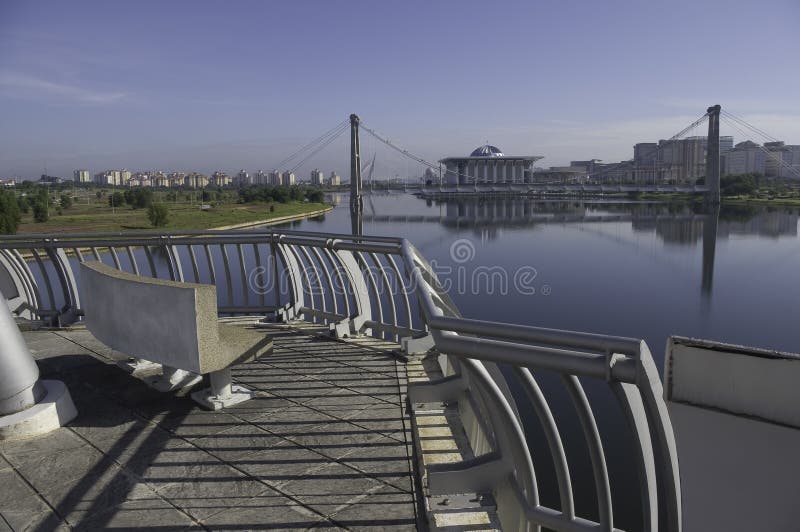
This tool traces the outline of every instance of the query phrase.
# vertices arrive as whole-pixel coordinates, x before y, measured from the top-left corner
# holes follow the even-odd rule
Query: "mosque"
[[[540,156],[506,156],[498,147],[487,144],[477,148],[467,157],[448,157],[438,161],[445,166],[444,183],[451,186],[460,185],[487,184],[510,184],[531,183],[533,174],[534,163],[544,157]]]

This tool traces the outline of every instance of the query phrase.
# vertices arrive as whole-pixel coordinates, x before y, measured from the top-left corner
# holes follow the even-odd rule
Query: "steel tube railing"
[[[79,286],[71,263],[85,261],[90,256],[143,275],[136,256],[147,258],[150,276],[182,279],[190,267],[195,283],[207,276],[212,284],[228,289],[217,304],[220,314],[276,315],[279,320],[303,319],[324,324],[336,334],[350,335],[370,331],[374,337],[399,339],[429,335],[436,349],[449,359],[447,383],[429,383],[424,397],[435,397],[440,389],[457,395],[446,398],[474,411],[479,429],[472,437],[486,439],[476,447],[491,449],[489,454],[461,464],[435,466],[435,486],[444,487],[455,478],[495,491],[513,490],[512,496],[498,497],[535,530],[542,526],[559,531],[611,530],[614,524],[610,482],[599,426],[581,381],[585,379],[606,386],[618,402],[637,447],[632,459],[639,471],[644,530],[655,530],[663,521],[669,530],[681,530],[680,485],[674,439],[655,364],[643,340],[509,324],[463,318],[424,257],[407,240],[298,231],[259,230],[251,231],[193,231],[0,237],[0,265],[21,294],[14,302],[17,309],[29,308],[34,317],[58,325],[80,318]],[[596,522],[578,514],[572,490],[579,477],[570,469],[558,420],[533,374],[541,369],[559,375],[573,403],[592,466],[591,475],[599,510]],[[546,508],[539,503],[537,478],[519,412],[532,412],[539,419],[553,463],[561,508]],[[251,274],[260,274],[268,287],[252,286]],[[197,259],[194,246],[202,246],[207,271]],[[266,269],[261,262],[267,245],[272,264]],[[229,246],[235,246],[238,266],[230,263]],[[121,262],[118,250],[124,248],[130,264]],[[273,293],[274,305],[264,305],[268,291]],[[508,508],[499,508],[501,519]]]

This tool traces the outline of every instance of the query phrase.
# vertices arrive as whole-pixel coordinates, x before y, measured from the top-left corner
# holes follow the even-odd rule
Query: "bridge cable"
[[[777,161],[779,165],[799,177],[800,177],[800,169],[799,169],[792,165],[786,164],[781,157],[777,157],[775,152],[768,151],[763,145],[757,144],[755,145],[766,154],[767,158],[778,160]],[[745,138],[748,134],[740,128],[733,122],[724,117],[721,119],[724,120],[726,124],[736,130]]]
[[[708,117],[708,112],[707,112],[696,120],[665,141],[664,145],[678,139],[704,122]],[[596,173],[588,175],[591,178],[597,178],[617,169],[626,164],[632,164],[634,160],[626,160],[611,166]],[[659,142],[647,155],[646,157],[655,156],[656,160],[663,146]],[[654,163],[654,174],[655,172],[655,161]]]
[[[307,161],[321,151],[335,140],[345,132],[348,128],[348,124],[346,123],[340,126],[337,131],[335,131],[323,142],[309,153],[302,159],[293,166],[289,171],[293,172],[301,166]]]
[[[339,129],[348,124],[348,120],[344,120],[335,126],[321,135],[300,148],[287,157],[282,160],[276,165],[275,170],[279,170],[287,164],[307,150],[322,142],[330,136],[337,133]]]

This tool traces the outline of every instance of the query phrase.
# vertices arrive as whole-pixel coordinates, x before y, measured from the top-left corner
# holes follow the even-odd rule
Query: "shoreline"
[[[222,226],[208,228],[208,230],[229,230],[242,229],[260,226],[268,226],[316,216],[329,212],[334,209],[334,206],[330,205],[325,208],[304,213],[282,216],[266,220],[260,220],[249,222],[245,222],[237,224]]]

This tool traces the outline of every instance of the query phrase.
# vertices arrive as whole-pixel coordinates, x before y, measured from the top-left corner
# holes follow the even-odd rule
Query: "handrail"
[[[433,397],[471,408],[483,429],[471,434],[473,447],[492,451],[459,464],[438,464],[429,468],[429,489],[443,493],[468,486],[494,493],[503,526],[515,529],[522,521],[534,531],[544,527],[560,531],[615,530],[609,478],[600,431],[582,382],[589,381],[606,386],[617,400],[636,446],[632,458],[639,472],[645,531],[657,530],[661,522],[671,531],[681,530],[680,483],[674,437],[664,401],[658,373],[646,343],[638,339],[493,322],[463,318],[425,258],[405,239],[269,229],[246,231],[196,231],[61,235],[0,236],[0,272],[17,290],[11,305],[19,316],[30,316],[54,325],[66,325],[81,318],[77,263],[94,259],[139,275],[216,284],[219,314],[273,315],[279,320],[301,319],[326,326],[339,337],[364,334],[395,341],[425,338],[448,360],[444,381],[409,385],[409,398]],[[599,513],[595,520],[577,514],[572,489],[578,479],[569,467],[561,431],[537,377],[539,371],[556,372],[572,404],[588,450]],[[550,508],[539,502],[537,478],[519,412],[533,412],[539,419],[555,469],[561,508]]]
[[[461,318],[428,264],[409,242],[404,242],[402,254],[407,271],[411,274],[423,316],[438,351],[446,355],[455,371],[438,382],[410,385],[409,396],[412,402],[417,398],[448,400],[464,400],[453,397],[453,378],[465,380],[464,393],[478,403],[487,400],[485,385],[475,386],[474,373],[475,364],[502,364],[510,367],[524,394],[520,397],[493,395],[490,401],[507,403],[505,410],[522,410],[525,400],[540,420],[554,463],[562,509],[543,507],[527,485],[535,477],[526,464],[531,455],[522,461],[516,458],[506,478],[495,480],[487,478],[485,469],[474,467],[472,479],[460,464],[438,466],[430,471],[429,484],[431,490],[446,490],[452,476],[457,474],[460,481],[479,486],[482,479],[493,483],[500,518],[507,514],[510,527],[519,527],[518,516],[522,515],[530,527],[537,529],[542,526],[561,531],[614,530],[608,472],[598,427],[580,378],[606,384],[619,402],[637,446],[634,460],[639,471],[643,511],[643,530],[657,530],[661,522],[671,531],[681,531],[680,483],[674,436],[663,398],[661,383],[649,350],[643,340]],[[599,522],[575,515],[571,479],[563,442],[547,402],[533,374],[536,370],[549,370],[557,373],[572,400],[589,450],[599,512]],[[527,448],[524,437],[509,430],[494,415],[483,421],[492,433],[485,436],[499,448]],[[485,403],[473,410],[475,415],[496,409]],[[467,360],[470,368],[468,376],[463,373]],[[507,438],[519,440],[513,444]]]

